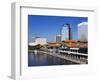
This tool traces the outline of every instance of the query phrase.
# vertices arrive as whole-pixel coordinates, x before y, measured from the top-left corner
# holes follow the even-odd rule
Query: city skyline
[[[28,15],[28,38],[29,42],[32,38],[33,37],[38,37],[47,38],[47,41],[54,41],[54,38],[55,36],[60,34],[60,29],[62,28],[63,24],[66,24],[67,23],[71,25],[72,35],[73,39],[77,40],[78,38],[78,29],[77,25],[82,22],[88,22],[88,18],[86,17],[77,17],[63,16],[49,16],[35,15]]]

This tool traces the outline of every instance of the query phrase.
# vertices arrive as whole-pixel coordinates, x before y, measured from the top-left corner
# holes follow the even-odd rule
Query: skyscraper
[[[64,24],[61,30],[62,41],[65,40],[71,40],[72,39],[71,35],[71,31],[70,24]]]
[[[87,41],[88,39],[88,23],[87,22],[83,22],[79,24],[78,25],[78,39],[82,41]]]

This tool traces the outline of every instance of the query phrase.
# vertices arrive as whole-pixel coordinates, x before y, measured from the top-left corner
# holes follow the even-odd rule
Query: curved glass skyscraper
[[[64,24],[61,30],[61,34],[62,38],[61,37],[62,41],[65,40],[71,40],[71,31],[70,24]]]

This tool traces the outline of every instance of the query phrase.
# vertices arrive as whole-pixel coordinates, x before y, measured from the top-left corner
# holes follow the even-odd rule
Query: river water
[[[56,57],[45,54],[41,53],[35,54],[32,52],[28,52],[28,64],[29,68],[31,66],[43,66],[56,65],[71,65],[76,63],[74,63],[69,61]]]

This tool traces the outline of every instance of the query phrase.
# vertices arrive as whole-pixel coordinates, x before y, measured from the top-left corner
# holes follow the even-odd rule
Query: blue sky
[[[28,15],[28,40],[29,42],[32,38],[33,37],[38,37],[47,38],[47,41],[54,41],[55,36],[59,34],[60,34],[60,29],[62,28],[63,24],[67,23],[71,25],[72,33],[72,35],[73,39],[77,39],[78,38],[77,33],[77,25],[82,22],[88,22],[88,18],[86,17],[78,17],[64,16],[49,16],[35,15]]]

